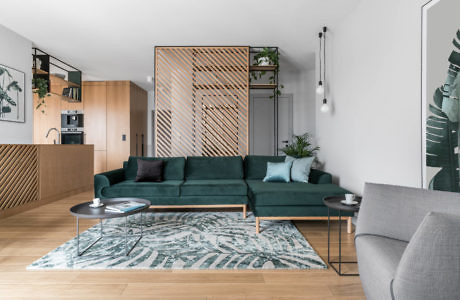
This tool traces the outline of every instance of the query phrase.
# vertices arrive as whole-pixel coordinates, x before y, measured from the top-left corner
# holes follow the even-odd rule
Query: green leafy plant
[[[22,92],[22,88],[19,86],[18,82],[14,80],[12,75],[10,73],[6,68],[0,67],[0,76],[2,79],[0,82],[0,117],[4,117],[6,113],[11,113],[11,106],[17,106],[17,103],[13,100],[9,94],[9,92],[15,91],[19,97],[19,93]]]
[[[310,141],[310,134],[306,133],[302,135],[293,135],[293,142],[280,150],[287,155],[297,158],[306,157],[310,157],[315,156],[320,147],[313,147]]]
[[[426,165],[431,167],[441,168],[432,179],[429,184],[430,189],[456,192],[460,192],[459,183],[459,154],[455,152],[459,144],[460,135],[459,130],[459,123],[460,111],[459,107],[460,89],[460,53],[453,50],[448,60],[450,64],[447,78],[445,84],[436,90],[433,97],[433,104],[429,104],[429,109],[432,114],[427,118],[426,131]],[[453,43],[456,48],[460,51],[460,29],[457,33],[457,39],[454,38]]]
[[[277,67],[276,68],[272,75],[269,76],[268,81],[269,79],[269,84],[275,84],[275,80],[276,76],[279,72],[279,53],[276,51],[267,47],[265,47],[258,53],[254,56],[254,61],[253,65],[257,66],[261,63],[258,59],[264,58],[268,58],[271,65],[275,65]],[[257,80],[262,78],[267,72],[268,71],[257,71],[255,72],[251,72],[251,79]],[[285,88],[283,87],[285,86],[281,85],[280,86],[276,88],[276,93],[279,97],[281,94],[280,88],[281,89]],[[273,99],[273,96],[269,97]]]
[[[36,110],[42,109],[41,110],[42,113],[46,113],[45,112],[44,108],[46,107],[45,97],[50,95],[48,92],[48,81],[43,78],[34,78],[33,81],[34,88],[33,92],[37,94],[38,96],[38,102],[36,106]]]

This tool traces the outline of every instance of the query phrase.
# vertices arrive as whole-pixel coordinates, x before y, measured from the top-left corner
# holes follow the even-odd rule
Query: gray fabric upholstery
[[[356,240],[356,246],[358,257],[360,257],[359,266],[359,271],[364,291],[367,299],[378,299],[387,300],[391,298],[390,286],[400,260],[408,243],[392,239],[373,236],[363,236]]]
[[[392,292],[395,300],[430,299],[460,299],[460,193],[453,193],[378,184],[366,184],[362,202],[358,217],[355,239],[359,270],[364,291],[368,300],[381,299],[392,299]],[[453,214],[445,217],[446,213]]]
[[[394,299],[421,300],[436,299],[441,300],[456,299],[460,299],[460,216],[456,215],[436,213],[429,213],[424,219],[409,243],[396,272],[392,287],[393,291]]]
[[[451,213],[460,215],[460,193],[445,192],[378,184],[372,184],[366,183],[362,203],[360,209],[356,231],[356,235],[365,234],[371,234],[383,236],[406,241],[408,242],[417,229],[425,216],[431,211]]]

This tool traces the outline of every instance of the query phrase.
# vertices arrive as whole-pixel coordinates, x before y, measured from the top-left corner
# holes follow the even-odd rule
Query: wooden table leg
[[[352,219],[352,217],[349,217],[347,221],[347,233],[350,234],[353,232]]]
[[[247,211],[247,207],[245,204],[243,207],[243,219],[246,219],[247,215],[246,209]]]
[[[256,233],[259,234],[260,232],[260,222],[259,217],[256,217]]]

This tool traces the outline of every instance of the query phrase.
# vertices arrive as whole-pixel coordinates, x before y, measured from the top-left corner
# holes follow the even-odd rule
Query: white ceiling
[[[283,64],[295,69],[308,69],[314,67],[314,52],[318,45],[317,34],[323,25],[334,26],[353,9],[362,0],[110,0],[1,0],[1,24],[29,39],[38,47],[82,70],[88,78],[112,80],[131,80],[147,89],[152,89],[152,85],[146,82],[146,75],[153,75],[153,46],[196,45],[243,45],[256,46],[267,45],[280,47]]]

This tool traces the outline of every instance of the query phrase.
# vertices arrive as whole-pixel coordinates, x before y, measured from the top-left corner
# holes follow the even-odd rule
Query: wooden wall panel
[[[127,160],[130,154],[130,144],[131,140],[130,133],[130,85],[129,81],[114,81],[110,82],[107,82],[107,169],[110,170],[121,168],[123,164],[123,161]],[[122,135],[126,135],[126,141],[122,140]]]
[[[249,108],[249,47],[156,47],[155,53],[155,156],[210,156],[247,155],[249,150]]]
[[[38,170],[39,166],[38,155],[38,148],[33,145],[0,145],[0,211],[10,209],[37,201],[39,196],[39,183]]]
[[[44,113],[40,110],[36,110],[35,107],[38,102],[38,98],[37,94],[33,94],[34,102],[34,144],[53,144],[53,141],[58,139],[57,132],[51,132],[48,138],[46,138],[46,134],[50,128],[57,128],[60,132],[61,128],[61,122],[60,118],[61,112],[61,97],[53,94],[45,98],[46,105],[43,107]]]
[[[83,81],[82,95],[85,100],[84,105],[84,110],[85,144],[93,144],[95,151],[103,150],[107,150],[107,135],[106,137],[107,128],[106,124],[107,120],[106,114],[107,98],[106,82],[91,82],[91,84]]]

